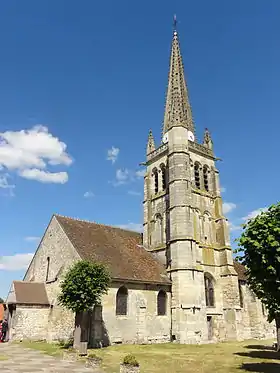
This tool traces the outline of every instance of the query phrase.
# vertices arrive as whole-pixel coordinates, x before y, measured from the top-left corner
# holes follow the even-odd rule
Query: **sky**
[[[280,77],[280,47],[279,0],[234,0],[159,1],[104,0],[99,2],[90,0],[12,0],[1,3],[0,20],[0,204],[0,296],[5,298],[13,279],[21,279],[53,213],[139,230],[142,224],[143,169],[139,164],[144,161],[148,130],[152,129],[158,145],[160,140],[171,43],[173,13],[177,15],[179,36],[197,134],[201,140],[205,126],[209,129],[213,137],[215,154],[223,160],[218,162],[224,202],[224,210],[230,222],[232,240],[240,235],[240,224],[245,222],[247,217],[278,201],[280,176],[277,167],[280,130],[279,121]]]

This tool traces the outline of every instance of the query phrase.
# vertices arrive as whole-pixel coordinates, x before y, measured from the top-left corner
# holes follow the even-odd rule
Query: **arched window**
[[[128,296],[128,292],[126,287],[122,286],[123,287],[119,288],[116,296],[116,315],[127,315],[127,310]]]
[[[159,180],[158,175],[158,170],[156,168],[153,170],[154,178],[154,188],[155,194],[158,193],[158,189],[159,183],[158,185]]]
[[[203,173],[204,189],[207,191],[209,191],[208,172],[208,168],[209,167],[205,166],[203,168]]]
[[[198,162],[196,162],[194,168],[194,173],[195,183],[195,187],[198,189],[200,189],[200,166]]]
[[[166,168],[164,164],[161,164],[160,166],[162,174],[162,189],[165,190],[166,188]]]
[[[212,276],[208,275],[210,274],[205,274],[204,277],[205,288],[205,292],[206,306],[209,307],[213,307],[215,306],[214,293],[214,284]]]
[[[167,296],[165,291],[161,290],[160,290],[157,297],[157,313],[159,316],[166,315],[167,303]]]

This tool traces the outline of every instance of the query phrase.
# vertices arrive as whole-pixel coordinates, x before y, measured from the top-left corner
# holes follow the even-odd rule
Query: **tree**
[[[103,264],[86,261],[79,261],[72,266],[65,275],[65,276],[60,286],[61,288],[61,292],[58,297],[59,304],[68,309],[73,311],[76,315],[75,320],[74,347],[79,348],[81,352],[83,346],[86,350],[87,343],[87,339],[88,312],[94,309],[95,306],[101,304],[102,296],[107,293],[110,282],[110,276],[108,270]]]
[[[241,253],[238,257],[239,261],[245,266],[248,279],[248,284],[251,289],[263,303],[266,307],[268,311],[268,322],[275,320],[276,324],[277,338],[277,351],[280,351],[280,203],[271,206],[267,211],[261,213],[254,218],[250,219],[243,227],[243,231],[238,241],[238,247],[237,252]]]
[[[4,302],[3,298],[0,297],[0,304],[4,304]]]

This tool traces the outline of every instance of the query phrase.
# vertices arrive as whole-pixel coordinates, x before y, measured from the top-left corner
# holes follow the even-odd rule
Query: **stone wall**
[[[45,282],[48,297],[51,307],[48,312],[49,323],[45,333],[45,338],[48,340],[69,339],[73,336],[74,324],[74,315],[73,313],[58,306],[57,302],[57,298],[60,291],[60,281],[63,275],[67,270],[75,261],[80,260],[79,256],[56,219],[57,218],[53,217],[36,252],[29,268],[26,273],[24,280],[26,281]],[[48,259],[49,257],[49,265],[48,274],[47,276]]]
[[[115,282],[107,294],[103,298],[102,304],[103,304],[102,314],[103,328],[102,333],[107,336],[110,344],[121,343],[158,343],[170,341],[171,326],[170,303],[170,295],[168,287],[152,285],[138,284],[127,284],[128,294],[128,311],[127,315],[116,316],[116,295],[118,290],[124,283]],[[160,289],[167,291],[167,314],[164,316],[157,316],[157,295]]]
[[[13,340],[21,340],[25,339],[36,340],[42,340],[46,339],[46,332],[48,324],[49,307],[35,306],[17,305],[16,309],[14,312],[11,327],[10,335]]]

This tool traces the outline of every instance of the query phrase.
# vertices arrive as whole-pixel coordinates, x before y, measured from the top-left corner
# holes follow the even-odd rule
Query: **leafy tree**
[[[0,304],[3,304],[4,302],[3,298],[0,297]]]
[[[268,311],[268,322],[275,320],[277,333],[277,351],[280,351],[280,203],[270,207],[267,211],[263,212],[251,219],[244,225],[242,234],[238,241],[239,246],[237,250],[241,255],[238,256],[239,261],[246,267],[246,272],[248,279],[248,285],[263,303],[266,307]]]
[[[61,292],[58,297],[59,304],[68,309],[76,313],[74,340],[74,346],[81,347],[81,338],[85,342],[83,335],[87,336],[86,328],[88,311],[93,310],[94,306],[100,304],[101,302],[102,295],[106,294],[108,290],[110,282],[110,276],[108,270],[103,264],[86,261],[79,261],[72,266],[65,275],[65,276],[60,286],[61,288]]]

